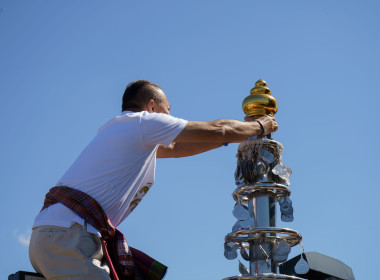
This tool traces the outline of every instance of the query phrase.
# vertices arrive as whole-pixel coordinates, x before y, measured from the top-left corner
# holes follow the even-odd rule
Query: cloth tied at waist
[[[121,279],[130,280],[161,280],[166,273],[167,267],[144,253],[128,245],[124,236],[110,221],[107,217],[103,209],[97,201],[87,194],[81,191],[65,186],[58,186],[50,189],[45,198],[44,204],[41,211],[50,206],[56,203],[60,203],[67,207],[99,231],[101,235],[101,240],[103,252],[111,271],[111,280],[117,280]]]

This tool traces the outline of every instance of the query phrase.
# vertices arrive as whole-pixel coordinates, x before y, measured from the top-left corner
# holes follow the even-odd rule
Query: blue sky
[[[378,221],[378,199],[380,193],[376,175],[379,170],[379,78],[380,63],[379,19],[380,4],[376,1],[279,1],[213,1],[97,1],[0,0],[0,124],[2,128],[0,152],[2,190],[0,240],[4,252],[0,258],[0,279],[18,270],[30,270],[27,244],[34,218],[40,209],[47,190],[55,184],[102,124],[120,112],[122,94],[127,83],[137,79],[148,79],[162,86],[172,106],[172,115],[191,120],[211,120],[223,118],[244,119],[240,104],[260,77],[266,80],[279,104],[279,110],[276,116],[280,127],[273,137],[284,145],[283,161],[292,169],[291,186],[295,220],[291,223],[282,223],[278,216],[278,225],[301,231],[305,251],[315,251],[338,259],[351,266],[357,279],[371,279],[377,265],[379,246],[376,236],[380,229]],[[159,159],[157,165],[155,185],[129,218],[120,226],[131,246],[141,249],[169,266],[166,280],[217,279],[238,274],[238,262],[226,260],[223,255],[224,236],[230,232],[235,220],[232,215],[237,143],[201,155],[180,159]],[[294,247],[290,256],[298,255],[302,249]]]

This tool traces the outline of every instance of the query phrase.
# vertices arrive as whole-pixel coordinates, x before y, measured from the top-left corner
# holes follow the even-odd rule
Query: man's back
[[[83,151],[68,170],[58,182],[56,186],[67,186],[85,192],[98,201],[113,224],[117,226],[128,216],[149,189],[154,182],[154,175],[157,145],[168,146],[188,122],[164,114],[150,113],[144,112],[125,112],[121,115],[111,120],[99,129],[98,133]],[[34,226],[54,223],[52,225],[68,227],[74,222],[82,223],[81,219],[61,204],[56,204],[41,212],[36,219]],[[96,231],[90,228],[91,232]]]

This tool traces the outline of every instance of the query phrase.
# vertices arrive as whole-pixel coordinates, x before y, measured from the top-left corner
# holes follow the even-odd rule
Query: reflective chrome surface
[[[279,184],[271,182],[268,183],[262,182],[253,185],[249,185],[240,187],[236,189],[233,193],[233,197],[236,202],[240,196],[242,201],[242,202],[247,203],[249,199],[249,197],[254,196],[257,194],[263,194],[271,196],[277,199],[275,201],[279,201],[281,197],[286,196],[290,196],[291,192],[289,188],[284,185]]]
[[[263,232],[260,232],[261,238],[258,240],[249,241],[250,245],[250,271],[256,274],[261,273],[269,273],[275,271],[274,263],[270,255],[272,251],[273,242],[271,242],[265,237],[263,237]],[[272,196],[268,195],[257,195],[252,198],[248,203],[250,209],[252,214],[255,221],[254,228],[265,228],[263,227],[271,228],[275,227],[276,223],[275,208],[275,200]],[[248,235],[255,237],[254,231]],[[269,234],[273,236],[273,232]]]

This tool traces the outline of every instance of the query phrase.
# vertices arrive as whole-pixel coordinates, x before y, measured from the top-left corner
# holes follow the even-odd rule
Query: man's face
[[[170,112],[169,112],[171,108],[168,100],[165,94],[161,89],[157,89],[157,90],[161,96],[162,101],[159,103],[155,102],[153,109],[153,111],[157,113],[161,113],[170,115]]]

